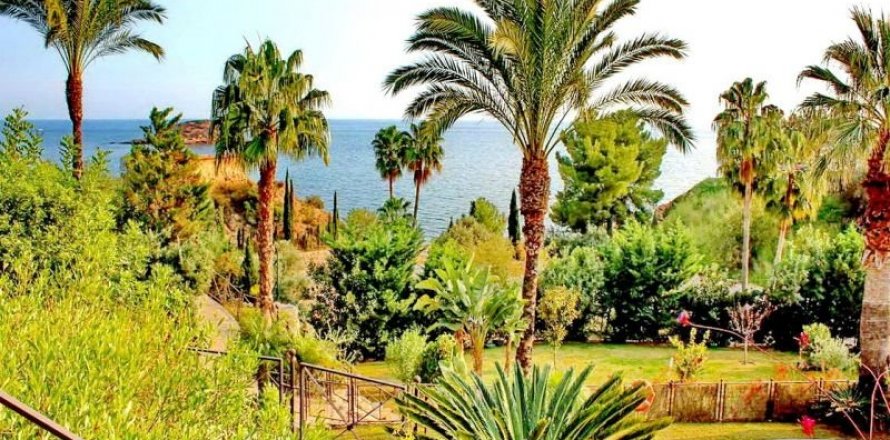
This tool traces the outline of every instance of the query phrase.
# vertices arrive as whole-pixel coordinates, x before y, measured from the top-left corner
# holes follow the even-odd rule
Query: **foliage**
[[[568,332],[568,326],[572,324],[580,315],[578,308],[580,294],[576,290],[564,287],[557,287],[555,288],[545,289],[539,305],[539,318],[545,323],[544,334],[545,338],[554,347],[554,364],[556,361],[556,352],[566,337]]]
[[[436,238],[430,246],[427,260],[425,266],[425,275],[430,276],[438,269],[443,267],[445,259],[460,265],[472,259],[477,267],[491,270],[493,274],[501,279],[506,280],[521,276],[523,268],[521,262],[514,259],[514,249],[511,242],[503,234],[503,228],[500,233],[496,233],[471,216],[464,216],[456,222],[446,231]]]
[[[507,223],[505,216],[499,211],[495,205],[485,198],[478,198],[471,203],[469,215],[485,228],[492,233],[502,235],[506,227]]]
[[[281,318],[267,321],[259,310],[255,308],[241,308],[236,314],[241,330],[241,340],[251,351],[260,355],[273,356],[284,358],[288,350],[294,349],[298,361],[333,368],[343,368],[343,363],[339,356],[341,351],[333,340],[319,338],[308,330],[299,328],[298,324]]]
[[[682,382],[693,379],[704,367],[707,358],[707,344],[710,337],[710,332],[706,331],[702,336],[701,340],[697,342],[697,329],[694,328],[689,331],[689,342],[682,341],[679,337],[673,336],[669,339],[671,344],[677,349],[672,358],[672,368]]]
[[[463,347],[458,348],[457,343],[452,335],[444,334],[427,344],[421,356],[416,375],[421,381],[419,382],[428,384],[433,383],[441,377],[443,373],[443,368],[447,368],[454,363],[457,358],[458,362],[463,361]]]
[[[406,383],[414,382],[418,375],[419,369],[427,347],[427,340],[420,330],[416,329],[412,329],[405,332],[397,338],[390,341],[386,347],[386,361],[392,365],[392,371],[394,371],[396,379]]]
[[[193,438],[281,438],[289,424],[275,422],[270,405],[258,410],[250,390],[257,359],[236,343],[228,356],[209,361],[186,349],[208,343],[208,332],[198,323],[188,302],[194,291],[169,267],[150,258],[160,238],[130,222],[118,231],[115,219],[114,191],[108,189],[108,176],[91,164],[79,183],[64,171],[44,161],[0,161],[0,204],[3,218],[0,222],[0,341],[0,388],[86,438],[188,439]],[[10,411],[0,412],[0,430],[25,438],[38,438],[42,435],[33,425]]]
[[[843,338],[858,337],[865,276],[862,260],[865,245],[862,235],[853,227],[831,234],[812,227],[806,227],[797,232],[797,237],[791,242],[788,254],[775,269],[770,279],[768,290],[771,300],[780,307],[767,322],[766,328],[770,330],[779,348],[792,349],[796,346],[792,338],[800,332],[804,323],[821,322],[828,326],[832,333]]]
[[[520,214],[516,192],[514,189],[511,195],[511,199],[508,217],[508,236],[515,247],[522,239],[522,235],[520,221]]]
[[[323,335],[339,330],[355,336],[348,349],[366,358],[383,358],[386,342],[398,336],[417,321],[411,308],[415,298],[413,287],[415,261],[422,248],[422,235],[407,218],[382,219],[361,211],[350,213],[336,238],[330,237],[325,239],[331,250],[326,264],[312,269],[310,275],[315,284],[312,289],[315,302],[310,322]]]
[[[645,420],[643,416],[635,415],[635,409],[646,399],[640,385],[625,388],[617,375],[585,397],[584,384],[592,369],[587,368],[579,373],[569,370],[560,376],[551,374],[550,369],[535,367],[528,376],[517,367],[509,374],[499,367],[495,381],[490,384],[477,376],[469,377],[453,372],[446,372],[438,386],[421,388],[420,397],[405,393],[397,400],[400,410],[411,421],[425,429],[431,439],[473,438],[483,440],[517,439],[576,440],[595,438],[636,439],[650,438],[670,423],[668,419]]]
[[[700,270],[701,258],[694,248],[688,234],[680,227],[649,227],[634,223],[630,223],[616,232],[609,242],[599,248],[604,264],[604,280],[600,302],[608,320],[607,336],[611,341],[622,342],[628,340],[661,340],[660,329],[670,324],[677,309],[675,297],[669,293],[691,278]]]
[[[729,310],[737,304],[753,300],[753,291],[745,292],[736,289],[737,283],[727,277],[725,269],[712,265],[703,268],[693,277],[671,292],[674,299],[678,305],[678,309],[689,313],[696,324],[720,328],[728,328],[730,321]],[[735,340],[733,336],[723,332],[718,332],[711,335],[710,342],[715,344],[726,345]],[[682,328],[680,334],[684,333]]]
[[[725,268],[730,276],[738,276],[741,265],[741,250],[743,235],[740,228],[716,227],[714,225],[741,225],[743,216],[741,199],[728,181],[723,177],[707,179],[699,183],[688,192],[671,202],[665,214],[664,223],[668,225],[681,226],[689,231],[689,236],[699,253],[709,262]],[[764,199],[755,198],[752,203],[751,246],[752,266],[755,270],[755,280],[760,281],[768,275],[768,270],[773,260],[779,225],[779,219],[776,213],[766,209]]]
[[[418,124],[412,124],[409,136],[409,141],[406,156],[407,167],[414,173],[415,196],[413,217],[416,225],[419,209],[421,187],[428,183],[434,173],[441,173],[443,166],[444,151],[442,147],[442,131],[439,126],[428,121],[423,121]]]
[[[574,340],[585,340],[589,333],[602,333],[604,325],[604,315],[600,302],[601,289],[604,283],[604,262],[596,249],[592,247],[576,247],[568,255],[551,260],[542,273],[542,285],[545,291],[557,287],[563,287],[578,292],[579,296],[577,307],[579,312],[577,318],[568,323],[568,337]]]
[[[623,224],[629,217],[643,220],[650,215],[655,205],[663,196],[663,192],[653,188],[654,181],[660,176],[661,161],[666,152],[667,140],[653,139],[636,114],[630,111],[621,111],[601,117],[593,114],[585,114],[574,122],[571,128],[562,133],[562,143],[566,146],[567,155],[557,154],[559,172],[566,186],[557,196],[552,215],[555,222],[580,232],[585,232],[592,226],[611,226]]]
[[[833,369],[844,371],[855,368],[858,364],[858,358],[850,353],[850,349],[841,338],[833,338],[829,327],[820,323],[816,323],[803,326],[803,332],[809,337],[809,343],[806,347],[802,348],[802,353],[809,368],[818,369],[822,371]]]
[[[515,287],[505,287],[491,278],[490,271],[474,268],[471,261],[462,266],[455,266],[452,262],[446,261],[443,268],[436,270],[436,276],[425,280],[417,284],[417,288],[430,291],[435,295],[425,295],[419,298],[415,308],[436,317],[436,322],[431,329],[444,328],[455,333],[460,346],[463,342],[463,338],[468,337],[472,348],[474,359],[474,369],[480,373],[482,366],[482,352],[490,334],[498,329],[521,311],[522,301]]]
[[[28,113],[25,109],[20,107],[14,109],[4,119],[2,131],[0,131],[0,156],[9,159],[15,159],[36,160],[40,158],[43,150],[43,139],[32,123],[27,121]]]

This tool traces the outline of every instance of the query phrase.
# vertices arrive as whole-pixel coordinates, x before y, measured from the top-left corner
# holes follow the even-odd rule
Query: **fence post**
[[[717,422],[722,421],[722,407],[722,403],[724,395],[724,382],[721,378],[717,386],[715,404],[715,418]]]
[[[278,363],[278,377],[279,399],[279,404],[282,405],[284,404],[285,389],[284,378],[284,360],[279,358]]]
[[[673,416],[674,393],[674,381],[670,379],[669,384],[669,399],[668,416]]]
[[[290,406],[291,428],[292,432],[296,432],[298,428],[297,423],[297,395],[298,391],[297,386],[297,371],[295,359],[295,352],[292,348],[286,351],[286,359],[291,372],[290,377],[290,385],[291,389],[290,402]]]
[[[772,420],[774,416],[775,406],[775,383],[773,379],[770,379],[768,387],[768,397],[766,407],[766,412],[765,417],[767,421]]]
[[[300,440],[303,440],[306,420],[308,414],[311,397],[311,394],[306,385],[306,372],[302,365],[298,363],[297,365],[297,369],[299,377],[300,402],[299,411],[300,435]]]

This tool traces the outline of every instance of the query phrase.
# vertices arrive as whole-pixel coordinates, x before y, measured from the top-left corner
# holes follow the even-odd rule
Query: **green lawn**
[[[795,424],[777,423],[736,423],[714,424],[687,424],[679,423],[672,425],[656,436],[656,440],[717,440],[722,439],[745,440],[769,440],[805,438],[799,426]],[[357,432],[361,440],[387,440],[391,439],[381,427],[361,427]],[[815,438],[822,439],[843,438],[842,434],[836,431],[826,429],[818,426]]]
[[[560,348],[557,363],[560,369],[572,367],[580,368],[593,363],[594,369],[590,383],[600,383],[616,372],[623,372],[627,380],[643,379],[665,382],[676,378],[670,373],[669,364],[674,349],[669,347],[642,345],[569,343]],[[786,380],[803,379],[803,375],[794,368],[797,358],[796,354],[789,353],[752,351],[749,358],[753,363],[743,364],[743,351],[734,349],[710,349],[705,367],[695,380],[700,381],[729,381]],[[369,362],[356,365],[357,373],[377,378],[392,378],[390,367],[384,362]],[[486,349],[483,376],[492,377],[495,363],[503,363],[504,353],[502,348]],[[549,364],[553,362],[552,351],[548,345],[537,345],[534,353],[537,364]]]

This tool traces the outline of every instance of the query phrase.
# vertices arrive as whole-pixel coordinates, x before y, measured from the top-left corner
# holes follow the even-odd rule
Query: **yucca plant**
[[[691,147],[693,134],[684,117],[687,102],[677,90],[663,83],[642,79],[620,82],[618,76],[628,68],[648,59],[663,57],[679,59],[685,56],[686,45],[682,41],[648,33],[621,43],[614,30],[615,25],[636,12],[640,0],[474,0],[479,12],[452,7],[437,7],[420,15],[415,33],[409,40],[409,51],[426,55],[417,62],[394,70],[385,81],[386,89],[395,94],[416,86],[423,88],[405,110],[408,118],[426,118],[445,129],[468,114],[486,114],[499,122],[509,133],[522,154],[519,190],[525,240],[525,273],[522,292],[526,302],[525,319],[529,325],[517,350],[517,360],[526,368],[530,368],[533,345],[539,257],[543,245],[550,190],[548,158],[557,146],[564,122],[579,110],[607,112],[629,106],[648,124],[659,131],[682,151]]]
[[[585,397],[586,382],[592,370],[590,366],[577,374],[570,368],[557,381],[548,367],[535,366],[529,375],[524,374],[518,364],[509,375],[498,365],[496,378],[493,383],[487,383],[475,374],[470,376],[447,370],[435,386],[421,387],[419,395],[403,394],[397,401],[400,411],[419,428],[415,436],[419,439],[532,440],[652,439],[655,433],[669,425],[670,419],[647,420],[641,415],[636,414],[636,410],[645,399],[641,384],[625,388],[619,375],[615,376]]]

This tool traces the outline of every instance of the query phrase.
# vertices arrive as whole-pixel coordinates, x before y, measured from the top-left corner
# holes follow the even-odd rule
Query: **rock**
[[[195,121],[189,121],[181,123],[180,125],[183,137],[186,145],[205,145],[212,144],[213,140],[210,135],[210,120],[197,120]]]

